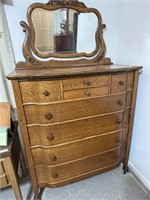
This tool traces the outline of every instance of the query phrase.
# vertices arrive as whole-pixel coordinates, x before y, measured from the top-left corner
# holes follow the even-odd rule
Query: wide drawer
[[[56,104],[36,105],[28,105],[24,106],[24,108],[26,116],[27,124],[47,124],[65,121],[77,119],[87,117],[108,113],[119,111],[125,108],[125,94],[120,94],[122,95],[116,95],[104,97],[94,98],[75,101],[69,102],[64,102]]]
[[[20,86],[23,103],[29,103],[33,102],[38,103],[49,102],[60,101],[61,97],[60,82],[61,81],[29,81],[25,82],[20,82]]]
[[[94,138],[87,139],[76,142],[63,145],[59,145],[55,147],[48,147],[50,148],[40,147],[42,148],[37,147],[32,149],[32,153],[34,162],[34,165],[55,165],[64,163],[79,159],[93,155],[113,149],[119,146],[121,141],[121,137],[122,131],[120,131],[115,133],[109,134],[107,134]]]
[[[109,93],[109,87],[107,86],[103,87],[92,88],[84,89],[78,89],[66,91],[64,91],[63,95],[63,99],[66,100],[73,99],[86,98],[90,97],[101,96],[105,95]]]
[[[97,87],[102,86],[108,86],[109,84],[109,76],[89,76],[91,77],[77,78],[71,79],[67,79],[62,81],[63,85],[63,89],[66,90],[76,89],[83,88]]]
[[[82,139],[88,137],[105,133],[119,130],[122,126],[122,123],[118,123],[118,121],[122,122],[123,120],[123,114],[124,113],[120,112],[119,113],[111,114],[92,118],[75,121],[64,123],[62,123],[58,125],[36,126],[32,126],[28,127],[29,134],[31,146],[40,145],[45,145],[43,146],[50,145],[56,145],[62,143],[70,142],[76,140]]]
[[[94,156],[71,163],[66,164],[55,167],[45,166],[36,166],[35,169],[37,176],[38,184],[48,183],[49,185],[53,186],[58,183],[62,182],[79,177],[82,179],[82,176],[87,175],[93,172],[99,171],[104,168],[106,169],[115,164],[119,163],[120,159],[120,149],[118,149],[103,154],[99,154]]]

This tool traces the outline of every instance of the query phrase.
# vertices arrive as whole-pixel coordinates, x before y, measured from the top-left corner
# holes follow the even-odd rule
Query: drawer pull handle
[[[123,101],[122,100],[118,100],[117,103],[118,105],[123,106]]]
[[[117,153],[115,153],[114,156],[115,159],[118,159],[119,157]]]
[[[52,161],[56,161],[57,159],[58,158],[54,155],[51,155],[50,158]]]
[[[91,81],[87,80],[86,79],[85,83],[88,87],[89,86],[91,85]]]
[[[50,95],[50,91],[49,93],[46,89],[43,93],[45,96],[49,96]]]
[[[123,81],[119,81],[119,85],[124,86],[125,84],[125,82]]]
[[[119,119],[117,119],[116,122],[117,124],[121,124],[121,120]]]
[[[86,93],[87,96],[90,96],[91,94],[91,92],[87,90]]]
[[[55,172],[52,173],[52,178],[58,178],[60,176]]]
[[[46,113],[45,116],[46,119],[51,120],[53,117],[54,116],[50,113]]]
[[[120,142],[120,138],[118,137],[116,137],[115,140],[118,144]]]
[[[48,134],[47,139],[50,140],[54,140],[54,136],[52,134]]]

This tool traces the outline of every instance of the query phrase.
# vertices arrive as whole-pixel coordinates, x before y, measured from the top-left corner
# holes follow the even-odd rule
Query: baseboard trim
[[[129,172],[132,177],[142,189],[146,192],[149,197],[150,197],[150,183],[141,173],[129,160],[128,166],[129,168]]]

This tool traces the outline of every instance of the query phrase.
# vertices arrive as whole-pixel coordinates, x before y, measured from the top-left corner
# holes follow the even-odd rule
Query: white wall
[[[140,65],[144,67],[143,72],[140,76],[136,110],[131,149],[129,162],[129,166],[150,190],[150,17],[149,13],[150,13],[149,0],[143,0],[141,1],[122,1],[121,6],[120,14],[119,16],[120,20],[119,25],[118,44],[117,63],[121,63],[135,65]]]
[[[117,0],[84,0],[83,2],[85,3],[87,7],[91,7],[95,8],[99,10],[102,16],[102,20],[105,25],[106,23],[106,28],[103,33],[104,38],[106,45],[107,50],[106,55],[106,56],[111,58],[112,62],[115,63],[117,62],[117,52],[118,34],[119,16],[121,3]]]
[[[25,36],[25,32],[24,34],[22,28],[20,25],[20,21],[22,21],[22,20],[27,22],[26,16],[27,10],[31,3],[36,2],[32,0],[25,0],[27,1],[19,0],[6,0],[5,3],[4,8],[5,6],[5,11],[7,18],[10,32],[11,36],[12,43],[14,51],[15,58],[16,62],[24,60],[24,58],[22,52],[22,46]],[[42,2],[46,2],[48,1],[44,1]],[[37,2],[39,2],[38,0]]]
[[[15,104],[15,102],[13,97],[13,93],[12,89],[11,82],[6,79],[6,75],[7,75],[14,69],[15,65],[14,60],[13,51],[11,43],[9,31],[7,21],[5,14],[3,5],[1,0],[0,1],[0,102],[9,102],[13,107]]]

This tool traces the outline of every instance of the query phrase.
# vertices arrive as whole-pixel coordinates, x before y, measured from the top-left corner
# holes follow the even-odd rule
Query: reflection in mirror
[[[96,48],[96,34],[98,23],[97,16],[93,13],[79,13],[73,9],[69,9],[65,8],[52,11],[45,10],[40,8],[36,8],[32,13],[32,21],[35,32],[35,41],[34,43],[36,51],[42,54],[53,53],[83,53],[81,52],[89,53],[93,52]]]
[[[96,48],[96,33],[98,25],[98,20],[97,16],[93,13],[80,13],[79,17],[78,18],[78,29],[77,36],[78,34],[77,47],[77,52],[84,52],[89,53],[93,52]]]

